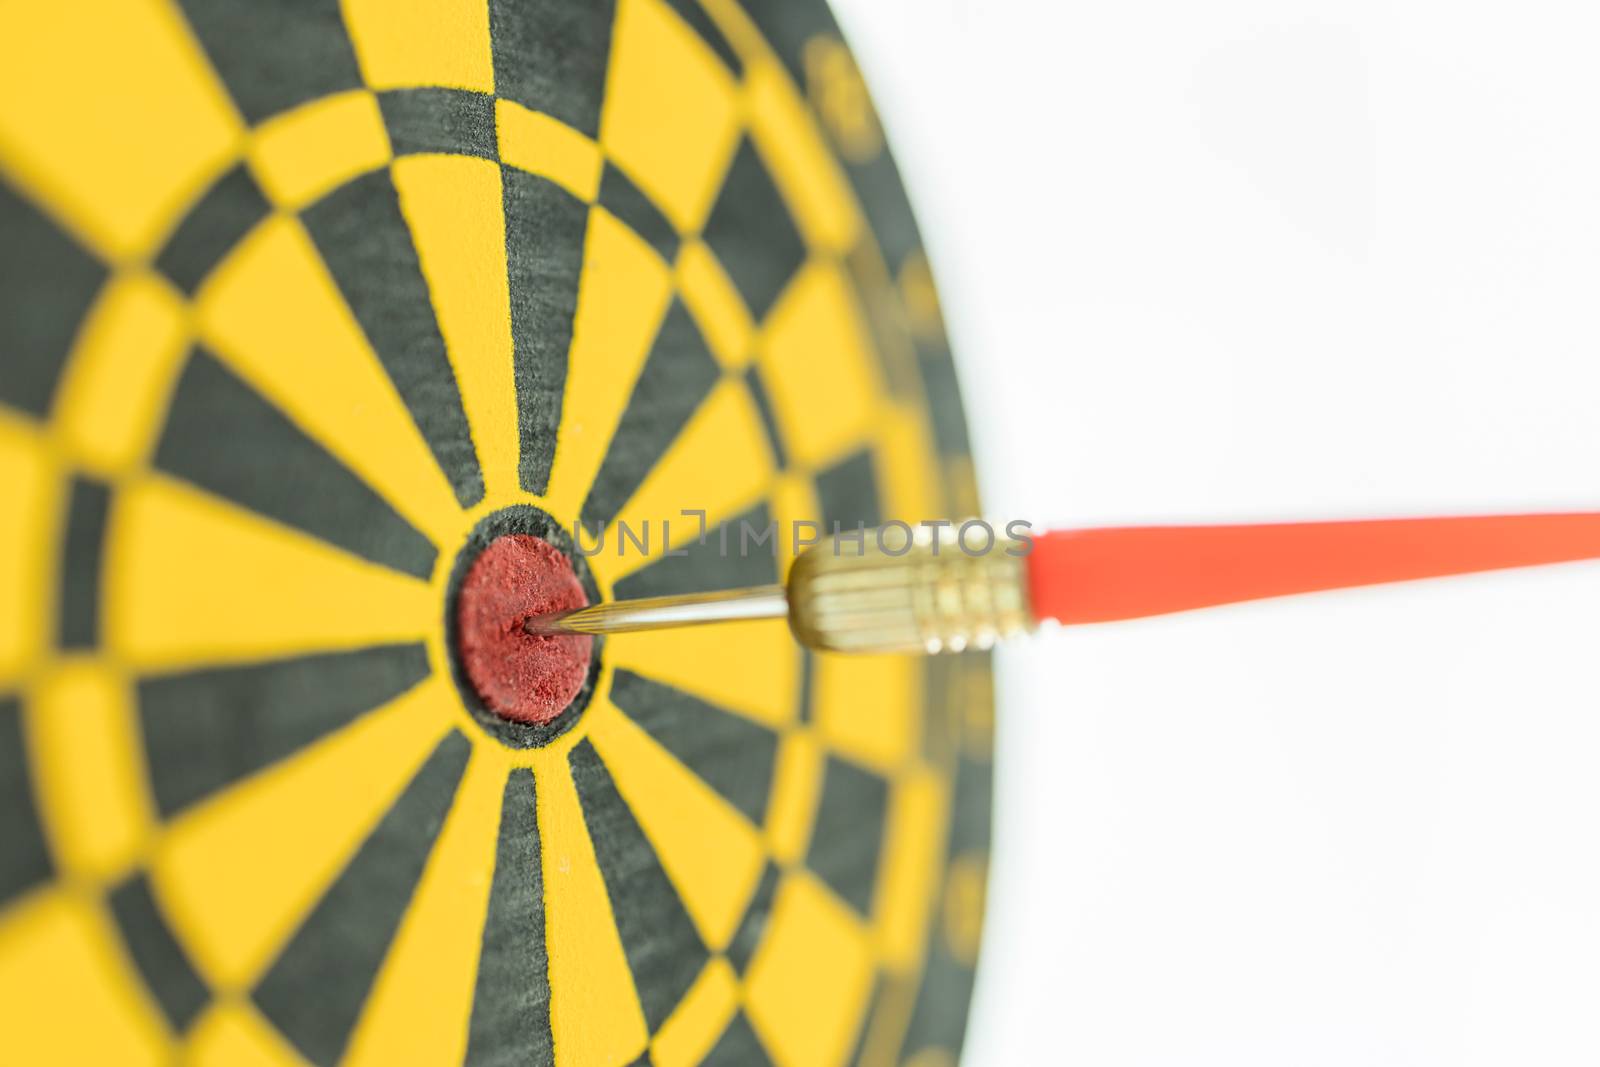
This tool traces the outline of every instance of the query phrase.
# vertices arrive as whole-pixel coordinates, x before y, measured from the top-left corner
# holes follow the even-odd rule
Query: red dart
[[[964,551],[956,527],[918,528],[911,541],[876,535],[825,540],[797,558],[784,585],[599,604],[526,620],[528,634],[608,633],[786,616],[801,643],[833,651],[941,651],[983,646],[1047,620],[1075,625],[1131,619],[1287,595],[1600,558],[1600,512],[1242,525],[1122,527],[1052,531],[1034,536],[1026,555],[998,544],[980,554]]]

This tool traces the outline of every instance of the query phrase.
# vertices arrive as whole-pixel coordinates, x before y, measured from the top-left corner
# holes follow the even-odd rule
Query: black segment
[[[758,827],[763,825],[775,763],[778,736],[769,728],[724,710],[681,691],[650,680],[626,670],[617,669],[611,687],[612,702]]]
[[[513,1064],[554,1064],[549,1012],[550,993],[546,952],[540,842],[536,818],[535,778],[528,768],[513,769],[504,789],[498,846],[469,1027],[466,1067],[509,1067]]]
[[[156,265],[184,291],[192,294],[218,263],[251,229],[270,214],[271,207],[247,167],[241,163],[222,175],[190,210],[156,258]]]
[[[72,237],[5,183],[0,181],[0,401],[42,418],[48,415],[61,373],[79,328],[107,275],[106,268]]]
[[[390,172],[386,169],[360,176],[303,212],[302,218],[339,287],[463,507],[475,505],[484,496],[483,478],[455,377],[434,313],[431,298]]]
[[[963,1044],[968,1020],[966,1008],[970,1002],[974,981],[974,972],[949,954],[942,946],[942,939],[936,935],[930,939],[930,948],[917,1001],[908,1025],[902,1048],[908,1060],[930,1048],[943,1050],[949,1062],[957,1062]]]
[[[111,496],[110,488],[103,483],[78,475],[72,482],[60,563],[60,592],[57,636],[63,649],[92,648],[99,641],[99,602],[105,531]]]
[[[766,864],[760,881],[725,952],[726,957],[741,976],[745,972],[764,936],[781,876],[779,869],[769,860]]]
[[[830,754],[826,763],[820,800],[806,862],[836,893],[865,917],[870,917],[884,832],[888,800],[888,784],[881,776]],[[864,714],[872,709],[857,709]]]
[[[520,439],[519,482],[525,491],[542,494],[547,489],[561,415],[588,221],[588,206],[551,181],[506,166],[502,171],[508,273]]]
[[[784,532],[776,529],[768,505],[764,502],[750,510],[704,532],[704,539],[690,542],[673,551],[685,554],[660,557],[616,583],[614,591],[618,599],[685,593],[773,584],[778,580],[775,551]],[[665,519],[677,540],[680,528],[692,534],[700,531],[699,517],[691,515]],[[608,541],[607,552],[614,551],[615,537]]]
[[[362,78],[342,21],[339,0],[188,0],[180,0],[188,21],[244,117],[251,126],[276,113],[328,94],[362,87]]]
[[[950,825],[948,851],[950,855],[987,851],[991,836],[990,811],[984,800],[992,795],[993,765],[964,757],[958,761],[955,774],[953,817]]]
[[[742,5],[760,28],[766,40],[798,84],[805,86],[805,73],[803,59],[804,45],[817,35],[839,36],[839,29],[826,3],[786,0],[742,0]]]
[[[0,700],[0,907],[13,897],[50,878],[53,872],[53,866],[36,805],[23,737],[20,702],[15,696],[2,696]]]
[[[704,228],[704,240],[713,250],[757,321],[764,318],[806,257],[806,248],[784,201],[753,143],[747,138],[741,142],[719,197]]]
[[[725,1030],[711,1050],[701,1062],[701,1067],[767,1067],[773,1062],[742,1011],[737,1011]]]
[[[799,667],[801,687],[797,703],[796,719],[799,723],[806,724],[815,720],[816,656],[808,649],[803,648],[799,651],[800,663]]]
[[[449,88],[413,88],[388,91],[378,94],[378,100],[395,156],[427,153],[468,155],[498,161],[497,130],[493,97],[485,93]]]
[[[489,0],[496,94],[554,117],[590,137],[598,137],[614,13],[613,0]]]
[[[728,42],[697,0],[666,0],[669,7],[692,28],[697,35],[736,77],[742,74],[742,63]]]
[[[452,730],[439,744],[305,921],[252,994],[261,1011],[317,1067],[331,1067],[341,1058],[359,1014],[409,903],[450,807],[469,758],[471,745],[460,732]]]
[[[617,926],[648,1026],[654,1033],[694,982],[708,958],[708,952],[645,835],[619,793],[605,765],[586,738],[571,751],[569,759],[587,827],[607,889]]]
[[[880,525],[885,520],[881,510],[878,482],[871,449],[862,449],[815,475],[816,486],[826,532],[832,532],[836,523],[843,530],[853,530],[863,523],[868,529]]]
[[[896,164],[886,149],[864,163],[843,159],[853,186],[867,210],[868,221],[892,273],[896,273],[908,254],[920,245],[916,224]],[[839,40],[840,31],[825,3],[796,3],[791,0],[746,0],[744,5],[761,27],[768,41],[803,92],[814,99],[818,87],[810,85],[803,59],[807,43],[818,37]]]
[[[437,553],[431,542],[352,472],[207,351],[196,348],[175,389],[164,432],[155,452],[156,465],[209,491],[373,561],[426,580],[431,575]]]
[[[608,161],[604,166],[598,197],[598,203],[632,230],[649,245],[670,265],[675,262],[680,242],[677,231],[668,219],[625,173]]]
[[[146,985],[162,1008],[174,1031],[181,1035],[209,1000],[209,992],[173,933],[153,895],[145,874],[137,873],[110,893],[108,902],[125,945]]]
[[[953,355],[946,343],[918,340],[916,348],[925,388],[926,402],[931,413],[936,446],[941,456],[965,456],[969,454],[968,429],[953,363]]]
[[[637,490],[717,382],[720,371],[696,325],[679,299],[675,298],[661,326],[582,509],[582,521],[591,528],[611,521]]]
[[[787,466],[787,456],[775,418],[770,396],[765,387],[761,374],[753,363],[745,372],[744,379],[754,401],[772,453],[775,468],[780,470]]]
[[[919,245],[916,226],[896,165],[887,149],[866,162],[844,161],[852,183],[867,210],[868,220],[892,272],[897,272],[906,255]],[[811,86],[803,60],[807,44],[817,38],[840,40],[840,31],[825,3],[797,3],[792,0],[745,0],[744,5],[803,92],[814,99],[818,87]]]
[[[139,717],[156,805],[164,817],[287,756],[412,688],[429,674],[426,651],[422,645],[408,643],[142,679],[137,686]]]
[[[882,151],[865,163],[847,163],[846,169],[859,196],[874,207],[869,217],[871,227],[890,273],[897,276],[908,255],[920,246],[919,232],[902,184],[897,165],[889,151]]]

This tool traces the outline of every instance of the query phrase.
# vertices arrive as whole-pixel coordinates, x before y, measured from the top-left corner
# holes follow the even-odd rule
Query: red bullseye
[[[590,664],[593,639],[586,635],[535,636],[524,633],[522,623],[531,616],[585,606],[589,601],[567,557],[542,539],[528,534],[507,534],[492,541],[472,563],[460,587],[457,605],[459,654],[469,681],[488,707],[507,720],[539,726],[556,718],[582,689]]]

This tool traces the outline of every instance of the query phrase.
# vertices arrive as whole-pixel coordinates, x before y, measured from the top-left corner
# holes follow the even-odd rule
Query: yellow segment
[[[367,84],[375,89],[426,86],[442,86],[490,93],[494,91],[493,59],[489,28],[488,4],[481,0],[341,0],[345,23]]]
[[[927,517],[949,516],[957,521],[971,516],[971,512],[948,513],[941,505],[942,491],[937,481],[936,450],[924,413],[909,405],[894,404],[880,414],[879,446],[875,453],[881,474],[880,489],[885,517],[900,517],[905,521]],[[999,551],[1005,547],[1003,523],[994,527]],[[975,550],[982,545],[982,532],[974,529],[972,544]]]
[[[800,862],[805,852],[819,799],[823,764],[823,753],[814,735],[807,729],[788,733],[780,740],[767,819],[766,833],[769,850],[774,860],[784,865]]]
[[[747,66],[745,97],[752,137],[770,164],[774,179],[792,208],[801,231],[810,246],[840,254],[857,243],[864,224],[845,176],[806,107],[777,61],[764,59]]]
[[[785,471],[775,478],[771,494],[771,507],[774,518],[784,535],[777,556],[781,576],[786,579],[795,557],[794,544],[797,529],[806,538],[828,534],[832,531],[822,525],[822,518],[812,479],[804,472]],[[808,522],[817,524],[816,529],[798,524]]]
[[[40,680],[27,707],[29,741],[44,820],[49,829],[55,857],[70,876],[111,882],[135,862],[151,831],[151,806],[143,775],[143,758],[127,679],[99,661],[69,661]]]
[[[173,4],[162,0],[125,0],[84,9],[80,4],[10,3],[0,37],[0,101],[0,160],[43,204],[111,259],[127,258],[151,252],[187,205],[225,168],[240,148],[241,129],[232,105]]]
[[[246,1000],[219,1001],[196,1022],[189,1038],[185,1063],[194,1067],[300,1067],[305,1061]]]
[[[815,657],[817,730],[831,748],[875,769],[891,772],[914,753],[921,735],[919,661],[902,655],[847,655],[821,653]]]
[[[803,269],[768,320],[758,344],[761,365],[783,439],[797,460],[815,467],[840,456],[871,431],[878,409],[879,386],[870,342],[857,310],[847,277],[835,266],[814,261]]]
[[[711,350],[723,367],[734,370],[741,369],[750,362],[754,326],[743,300],[710,249],[702,241],[694,240],[684,244],[679,254],[676,270],[678,286],[684,301],[705,336]]]
[[[764,867],[764,853],[759,833],[743,816],[625,715],[612,714],[596,719],[589,736],[613,774],[618,791],[634,813],[707,945],[723,947],[732,937]]]
[[[268,197],[280,207],[292,210],[308,205],[351,179],[387,164],[392,156],[389,138],[374,94],[363,90],[352,90],[316,100],[264,122],[252,134],[248,152],[255,173]]]
[[[828,1067],[842,1063],[859,1026],[872,975],[871,949],[866,933],[848,909],[808,874],[796,873],[784,880],[777,894],[767,933],[747,973],[746,1002],[750,1020],[769,1048],[782,1050],[785,1067]]]
[[[186,308],[180,296],[157,276],[139,272],[123,273],[105,288],[89,315],[67,368],[57,405],[56,426],[70,454],[89,469],[111,476],[141,464],[150,448],[189,337]]]
[[[942,932],[945,946],[954,957],[968,966],[975,965],[981,940],[987,883],[987,856],[980,852],[967,852],[955,857],[951,862],[946,884],[942,921]]]
[[[392,172],[427,281],[462,398],[490,499],[518,492],[519,438],[500,167],[492,162],[466,156],[412,156],[395,161]]]
[[[897,1062],[915,1006],[919,974],[898,979],[888,978],[879,986],[873,1006],[858,1038],[856,1067],[891,1065]],[[914,1060],[905,1061],[902,1067],[910,1067]]]
[[[898,288],[910,328],[919,338],[932,341],[941,341],[944,335],[944,321],[938,293],[929,263],[923,251],[919,249],[907,255],[900,268]]]
[[[977,486],[974,464],[970,457],[950,457],[945,460],[945,494],[950,503],[940,511],[945,514],[976,515],[983,513]]]
[[[843,158],[858,164],[872,162],[884,149],[883,133],[863,79],[850,51],[837,36],[821,32],[807,40],[802,50],[803,82],[807,97]]]
[[[4,486],[5,505],[0,507],[0,684],[17,677],[39,650],[53,623],[53,612],[48,610],[47,577],[55,568],[40,564],[54,553],[50,547],[57,536],[56,504],[61,490],[56,468],[43,437],[27,424],[5,418],[0,411],[0,486]]]
[[[585,202],[592,202],[597,197],[604,159],[599,145],[574,129],[543,113],[532,111],[510,100],[498,98],[495,102],[499,155],[503,163],[549,178]]]
[[[606,639],[606,658],[614,664],[691,693],[725,709],[778,728],[793,720],[798,670],[796,648],[786,620],[778,619],[718,627],[699,627],[621,634]]]
[[[454,698],[449,682],[434,676],[415,689],[283,761],[249,777],[177,819],[157,846],[151,869],[155,886],[202,973],[215,985],[240,990],[257,977],[344,866],[441,737]]]
[[[993,676],[987,665],[973,665],[958,673],[961,689],[959,697],[960,739],[963,752],[970,757],[987,762],[992,759],[994,740],[994,699]]]
[[[215,273],[202,295],[198,310],[202,335],[228,363],[286,415],[366,481],[436,543],[447,543],[457,532],[459,509],[453,492],[398,393],[344,301],[305,230],[293,218],[276,218],[260,226]]]
[[[115,947],[120,939],[107,916],[84,901],[58,894],[38,895],[8,915],[0,932],[0,1031],[8,1063],[41,1067],[74,1067],[81,1064],[115,1064],[119,1067],[154,1067],[168,1063],[165,1026],[156,1013],[160,1010],[140,992],[130,964]]]
[[[632,530],[652,529],[651,558],[659,558],[665,549],[660,534],[663,520],[675,519],[686,504],[706,511],[708,528],[748,509],[767,487],[773,473],[763,430],[749,394],[739,381],[724,379],[711,392],[629,502],[618,512],[617,525],[624,523]],[[596,570],[603,571],[612,582],[649,561],[630,546],[625,554],[614,554],[614,539],[604,554],[592,558]],[[672,524],[675,547],[699,537],[698,520]]]
[[[664,316],[671,293],[671,280],[659,259],[632,231],[604,211],[593,211],[590,216],[579,299],[576,311],[560,429],[548,495],[549,507],[558,517],[577,515],[616,428]]]
[[[113,508],[106,564],[106,629],[109,644],[123,660],[146,668],[275,656],[422,638],[437,624],[438,600],[425,583],[357,557],[172,480],[155,475],[122,489]]]
[[[470,1017],[496,850],[507,769],[504,761],[486,757],[482,748],[470,762],[416,892],[357,1025],[342,1067],[388,1067],[403,1063],[437,1064],[460,1063],[466,1053],[467,1021]]]
[[[916,967],[926,941],[927,925],[936,890],[948,800],[944,783],[933,770],[924,769],[895,782],[890,800],[883,860],[877,894],[883,904],[872,909],[878,920],[879,953],[887,969],[908,973]]]
[[[743,9],[738,0],[700,0],[701,5],[746,67],[760,58],[771,56],[771,51],[760,29]]]
[[[897,390],[904,398],[925,404],[926,400],[920,387],[921,372],[907,314],[875,240],[862,240],[843,259],[843,268],[854,283],[858,306],[862,309],[863,322],[872,324],[872,341],[878,350],[879,362],[892,389]]]
[[[557,1067],[626,1063],[637,1057],[647,1044],[648,1033],[570,772],[564,766],[536,768],[537,818],[541,840],[552,1033]],[[590,718],[604,708],[590,708]]]
[[[703,222],[718,191],[739,134],[738,101],[734,83],[718,59],[687,24],[659,0],[619,0],[615,24],[601,140],[608,155],[620,165],[680,231],[696,231]]]
[[[731,966],[725,959],[718,957],[710,961],[658,1032],[651,1046],[651,1063],[657,1067],[696,1067],[714,1046],[736,1011],[739,995],[738,980]]]

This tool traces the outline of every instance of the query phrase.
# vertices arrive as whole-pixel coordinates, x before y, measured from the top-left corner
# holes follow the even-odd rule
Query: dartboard
[[[785,573],[791,528],[973,513],[978,505],[952,366],[920,237],[859,72],[821,0],[108,0],[99,4],[11,3],[0,16],[0,1028],[0,1061],[22,1064],[941,1064],[958,1055],[978,943],[989,829],[991,688],[988,660],[807,655],[779,621],[611,637],[583,646],[568,686],[527,714],[464,661],[469,594],[536,546],[558,560],[580,602],[773,583]],[[777,529],[775,548],[736,550],[727,533]],[[586,551],[582,530],[634,532]]]

